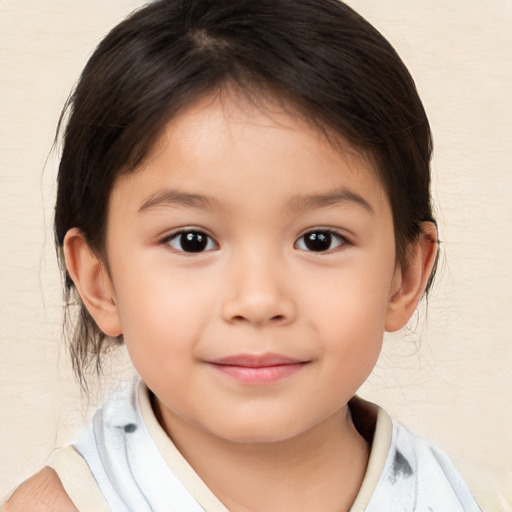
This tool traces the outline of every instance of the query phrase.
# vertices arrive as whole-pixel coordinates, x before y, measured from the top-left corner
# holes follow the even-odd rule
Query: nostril
[[[249,318],[244,316],[245,315],[237,315],[230,319],[234,322],[244,322],[248,320],[250,321],[250,319]],[[269,320],[271,322],[280,322],[284,321],[286,317],[283,315],[274,315],[276,316],[272,316]]]
[[[292,301],[278,293],[271,293],[268,291],[255,289],[241,292],[223,301],[221,308],[221,313],[223,320],[235,325],[251,324],[261,326],[265,324],[278,325],[284,325],[294,320],[295,314],[295,307]]]

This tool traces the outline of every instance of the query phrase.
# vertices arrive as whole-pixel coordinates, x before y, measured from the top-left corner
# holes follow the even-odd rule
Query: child
[[[429,195],[431,140],[428,122],[410,76],[391,46],[366,22],[338,0],[160,0],[135,13],[108,35],[91,58],[70,101],[59,174],[55,226],[59,252],[65,260],[67,299],[83,301],[71,355],[79,378],[91,358],[99,363],[107,345],[124,342],[141,380],[107,400],[77,442],[54,453],[47,467],[16,491],[4,510],[157,511],[341,511],[426,510],[443,511],[510,510],[512,502],[505,475],[475,474],[453,464],[446,455],[390,419],[384,411],[353,396],[377,362],[384,332],[403,328],[432,282],[437,255],[437,234]]]

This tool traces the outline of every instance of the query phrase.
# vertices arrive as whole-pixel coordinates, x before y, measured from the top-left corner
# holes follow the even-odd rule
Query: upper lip
[[[268,353],[268,354],[257,355],[251,354],[242,354],[234,355],[212,360],[205,361],[211,364],[230,366],[251,367],[255,368],[297,364],[308,362],[307,361],[295,358],[293,358],[277,354]]]

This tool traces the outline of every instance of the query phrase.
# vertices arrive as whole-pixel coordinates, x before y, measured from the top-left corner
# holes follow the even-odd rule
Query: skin
[[[191,106],[172,121],[140,170],[119,179],[110,197],[105,260],[89,249],[80,231],[71,229],[64,244],[68,269],[88,309],[104,332],[116,336],[122,333],[133,364],[156,397],[155,411],[166,431],[202,479],[231,511],[316,510],[348,510],[359,490],[368,460],[368,446],[352,424],[347,403],[373,369],[380,351],[384,330],[397,330],[407,322],[420,299],[434,259],[436,245],[423,238],[411,248],[408,268],[397,268],[391,208],[370,160],[340,139],[336,149],[313,127],[271,101],[261,109],[238,99],[210,96]],[[281,364],[276,372],[267,368],[248,370],[241,364],[220,365],[228,358],[269,356],[294,363],[291,367]],[[181,232],[202,232],[206,244],[201,252],[186,252]],[[321,251],[311,250],[306,241],[311,234],[328,240]],[[432,225],[425,228],[435,235]]]
[[[34,475],[22,485],[14,494],[8,503],[2,507],[2,512],[77,512],[77,509],[65,491],[57,474],[53,469],[46,467]]]

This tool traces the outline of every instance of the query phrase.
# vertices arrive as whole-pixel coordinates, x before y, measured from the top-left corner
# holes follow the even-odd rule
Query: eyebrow
[[[322,208],[344,203],[360,205],[370,213],[375,215],[375,211],[368,201],[358,194],[345,188],[341,188],[326,193],[307,195],[297,195],[291,198],[288,205],[292,211]],[[205,195],[185,192],[172,189],[165,189],[149,196],[144,202],[138,211],[142,212],[149,209],[164,206],[181,206],[206,209],[218,209],[219,205],[218,201],[211,197]]]
[[[357,205],[361,206],[375,216],[375,210],[365,198],[358,194],[346,188],[339,188],[325,193],[309,195],[298,195],[293,197],[289,202],[289,206],[292,211],[299,210],[304,210],[327,207],[345,203]]]
[[[138,211],[141,212],[157,207],[168,206],[172,207],[177,206],[191,207],[193,208],[212,209],[220,207],[218,203],[214,198],[208,196],[180,191],[173,189],[165,189],[149,196],[144,202]]]

